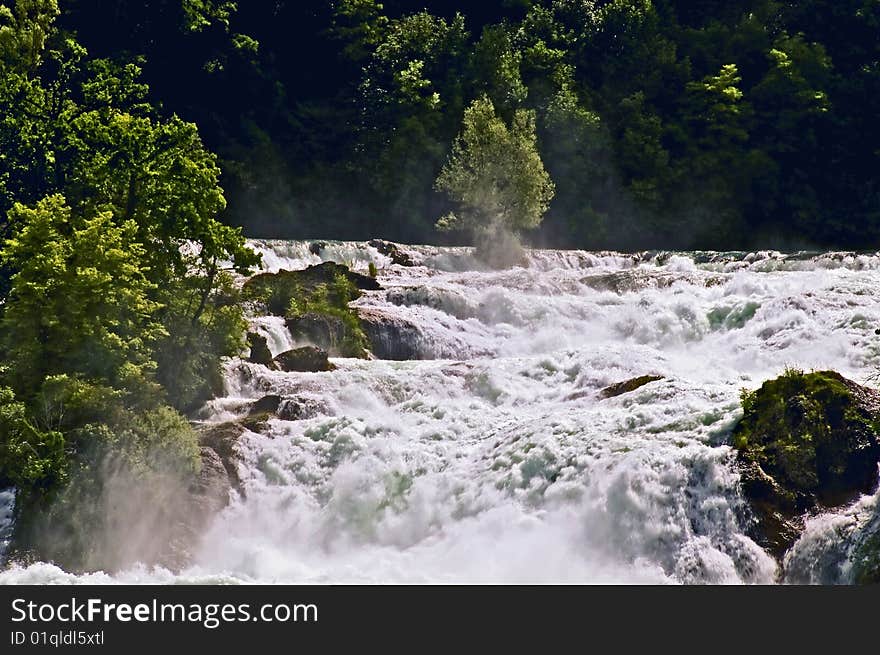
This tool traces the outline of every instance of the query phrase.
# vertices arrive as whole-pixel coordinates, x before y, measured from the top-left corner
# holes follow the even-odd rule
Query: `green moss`
[[[832,371],[805,373],[789,369],[780,378],[766,382],[758,391],[742,393],[743,418],[733,433],[733,444],[745,461],[756,464],[792,495],[800,506],[817,498],[824,504],[833,506],[839,503],[841,495],[846,495],[857,489],[866,489],[876,477],[876,453],[878,441],[877,419],[861,400],[861,394],[868,392]]]
[[[326,262],[303,270],[289,271],[283,270],[277,273],[265,273],[254,276],[245,283],[243,290],[245,299],[259,303],[271,314],[285,316],[292,301],[307,298],[322,286],[327,287],[331,294],[331,302],[335,305],[360,298],[362,289],[378,290],[382,288],[375,279],[353,272],[346,266],[332,262]],[[349,297],[347,301],[332,295],[338,286],[337,279],[341,277],[346,280],[344,295]]]
[[[350,307],[349,303],[361,294],[343,274],[337,274],[334,278],[332,285],[318,285],[310,294],[290,299],[285,318],[294,319],[311,314],[339,319],[343,327],[340,342],[331,344],[332,348],[340,353],[344,357],[363,358],[369,346],[369,342],[356,311]]]
[[[880,405],[880,392],[856,384],[833,371],[805,372],[789,368],[779,378],[765,382],[758,390],[741,392],[743,417],[734,430],[731,441],[738,454],[743,491],[757,520],[752,526],[752,536],[780,560],[802,532],[806,514],[813,511],[827,511],[844,506],[862,494],[870,492],[877,484],[877,464],[880,459],[880,435],[877,409]]]
[[[343,357],[363,358],[369,346],[369,342],[356,311],[349,306],[351,302],[362,296],[360,285],[366,288],[378,288],[373,279],[353,273],[347,267],[329,262],[301,271],[282,271],[276,274],[264,274],[253,277],[245,284],[245,297],[262,305],[269,313],[287,318],[289,322],[310,315],[338,320],[342,327],[339,336],[329,326],[327,330],[331,350],[336,351]]]

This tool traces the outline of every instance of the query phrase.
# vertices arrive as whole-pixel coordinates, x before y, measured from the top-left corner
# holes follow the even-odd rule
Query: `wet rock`
[[[378,239],[374,239],[367,243],[382,254],[390,258],[393,264],[402,266],[411,267],[416,265],[411,256],[411,255],[401,250],[399,246],[390,242]]]
[[[266,337],[252,332],[248,332],[247,339],[250,346],[250,354],[248,360],[250,363],[260,364],[268,367],[274,370],[275,366],[273,359]]]
[[[200,446],[201,467],[199,473],[186,490],[185,495],[176,497],[146,536],[140,540],[141,546],[153,539],[160,543],[144,552],[155,551],[146,560],[178,572],[191,563],[195,548],[214,517],[228,505],[234,486],[219,454],[212,447]]]
[[[415,325],[398,316],[377,309],[360,309],[359,314],[361,324],[369,342],[371,351],[376,358],[385,360],[400,361],[427,359],[431,358],[423,346],[424,339],[420,329]]]
[[[200,446],[209,448],[217,454],[221,461],[231,483],[234,488],[240,491],[241,485],[236,462],[237,458],[236,448],[238,441],[247,428],[239,422],[229,422],[221,424],[202,426],[199,430],[199,440]]]
[[[743,395],[744,416],[734,430],[733,439],[741,469],[743,492],[749,501],[757,522],[752,535],[777,558],[781,558],[802,532],[806,513],[839,508],[877,487],[880,453],[880,392],[861,386],[832,371],[815,372],[807,374],[794,371],[766,383],[757,391]]]
[[[245,297],[256,302],[268,313],[279,316],[287,316],[292,302],[311,297],[322,286],[327,292],[327,301],[333,306],[342,308],[351,300],[357,299],[363,290],[382,290],[381,285],[373,278],[350,270],[346,266],[329,261],[303,270],[290,271],[284,270],[274,273],[262,273],[254,276],[247,280],[243,287]],[[340,275],[348,281],[350,286],[344,299],[338,297],[335,290],[336,280]]]
[[[275,362],[279,369],[286,372],[322,372],[335,370],[336,367],[328,360],[328,351],[315,347],[303,347],[280,354],[275,358]],[[277,410],[278,404],[277,402],[271,412]],[[276,396],[280,402],[280,398]]]
[[[600,392],[600,396],[605,399],[619,396],[636,390],[650,383],[663,380],[664,376],[646,375],[615,384],[604,389]]]
[[[279,419],[286,421],[293,421],[306,420],[314,418],[322,413],[326,413],[326,410],[322,404],[315,400],[309,399],[295,398],[297,399],[286,399],[282,401],[276,413]]]
[[[249,409],[249,415],[251,416],[261,414],[275,414],[277,411],[282,400],[280,395],[267,395],[254,402]]]
[[[326,262],[297,272],[304,285],[313,287],[322,284],[331,285],[338,274],[344,275],[358,290],[382,290],[381,286],[374,278],[352,271],[346,266],[332,262]]]
[[[328,244],[322,241],[317,241],[319,242],[314,242],[310,244],[309,249],[310,253],[317,256],[320,256],[322,251],[326,248]]]
[[[190,488],[193,506],[197,510],[196,516],[208,517],[228,506],[230,496],[233,486],[223,461],[220,456],[213,448],[206,446],[200,446],[201,469],[199,475]]]
[[[290,333],[296,340],[310,343],[321,349],[338,356],[337,345],[343,342],[347,333],[346,325],[340,317],[331,315],[308,312],[288,319],[286,325]]]

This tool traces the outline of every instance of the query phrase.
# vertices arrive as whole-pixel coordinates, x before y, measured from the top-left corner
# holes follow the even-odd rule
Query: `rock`
[[[190,488],[190,493],[196,510],[196,516],[203,517],[208,517],[226,507],[229,502],[230,492],[233,486],[223,461],[220,456],[213,448],[206,446],[200,446],[201,470],[196,480]]]
[[[283,270],[276,273],[261,273],[250,278],[242,285],[245,297],[260,304],[264,310],[273,315],[287,316],[292,302],[312,297],[320,286],[327,290],[327,300],[331,305],[341,309],[347,306],[348,302],[358,298],[363,290],[382,290],[381,286],[374,278],[351,271],[345,266],[330,261],[302,270],[291,271]],[[340,297],[336,290],[336,278],[341,274],[349,283],[349,289],[345,290],[344,298]]]
[[[317,242],[310,243],[309,249],[310,253],[319,257],[322,251],[322,250],[326,248],[328,244],[322,241]]]
[[[612,272],[586,276],[580,280],[581,283],[598,291],[608,291],[619,295],[648,288],[666,289],[681,279],[683,275],[669,272],[637,269]]]
[[[245,426],[238,422],[230,422],[226,423],[199,427],[199,440],[200,446],[210,448],[218,455],[228,476],[230,482],[235,489],[241,491],[241,485],[236,463],[237,454],[236,449],[238,440],[245,431]]]
[[[249,409],[249,415],[252,416],[260,414],[275,414],[277,411],[282,399],[280,395],[268,395],[254,402]]]
[[[374,356],[379,359],[398,361],[430,359],[425,351],[421,330],[415,325],[395,315],[378,309],[359,309],[359,316],[363,330],[370,344],[370,348]]]
[[[299,341],[305,341],[336,356],[340,356],[337,345],[343,342],[347,333],[346,325],[340,317],[326,314],[319,314],[312,311],[304,314],[287,319],[286,325],[292,336]]]
[[[367,243],[382,254],[390,258],[393,264],[407,267],[411,267],[416,265],[410,254],[402,251],[398,245],[390,242],[378,239],[373,239]]]
[[[279,369],[286,372],[322,372],[335,370],[336,367],[329,361],[327,351],[314,347],[304,347],[282,353],[275,358],[275,362]],[[278,402],[271,411],[276,411],[281,398],[276,396]]]
[[[268,346],[268,342],[266,337],[252,332],[248,332],[247,339],[251,349],[248,361],[252,363],[259,364],[272,368],[275,367],[271,351]]]
[[[366,350],[367,338],[355,311],[350,309],[351,313],[344,318],[338,315],[309,312],[288,318],[286,325],[292,336],[299,341],[304,341],[326,351],[329,356],[367,359],[368,355]],[[334,370],[330,368],[321,370]]]
[[[359,290],[382,290],[381,286],[374,278],[352,271],[346,266],[328,261],[295,273],[300,273],[300,277],[304,282],[304,286],[316,286],[320,284],[332,285],[337,274],[342,274]]]
[[[615,384],[604,389],[599,393],[602,398],[607,399],[629,393],[638,389],[652,382],[663,380],[663,376],[646,375]]]
[[[200,450],[201,467],[199,473],[186,489],[181,489],[159,515],[152,517],[152,523],[145,534],[138,536],[138,548],[143,550],[137,554],[142,561],[160,565],[178,572],[191,563],[194,551],[215,515],[228,505],[233,486],[225,466],[217,452],[212,447],[202,446]]]
[[[757,520],[753,536],[777,558],[781,558],[802,531],[804,516],[807,512],[839,508],[877,487],[880,455],[880,392],[861,386],[832,371],[815,372],[807,374],[794,371],[766,383],[757,391],[743,395],[744,416],[734,430],[733,441],[741,468],[743,492],[748,499]]]
[[[311,419],[326,411],[326,410],[319,402],[309,399],[301,399],[287,399],[283,400],[276,413],[279,419],[286,421],[295,421]]]
[[[342,275],[356,288],[362,290],[382,290],[381,286],[374,278],[352,271],[347,266],[328,261],[320,264],[311,266],[305,269],[292,271],[282,270],[276,273],[262,273],[249,278],[244,285],[244,289],[253,293],[263,290],[275,290],[279,288],[294,289],[306,294],[312,291],[320,285],[332,286],[337,275]]]

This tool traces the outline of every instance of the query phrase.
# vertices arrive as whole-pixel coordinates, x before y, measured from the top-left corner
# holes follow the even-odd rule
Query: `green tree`
[[[159,314],[166,335],[150,342],[152,360],[159,362],[158,378],[167,386],[170,401],[182,409],[190,409],[216,389],[220,357],[237,353],[238,332],[242,331],[240,310],[226,300],[226,271],[247,272],[259,259],[246,245],[241,230],[221,223],[217,218],[227,204],[219,184],[220,172],[216,156],[205,148],[195,125],[175,116],[163,117],[151,106],[138,63],[118,64],[104,59],[91,60],[75,40],[49,27],[41,67],[20,67],[21,57],[0,61],[5,73],[0,79],[0,145],[5,146],[0,160],[0,210],[6,215],[16,201],[31,207],[50,194],[63,194],[66,200],[66,215],[71,223],[108,215],[107,229],[124,228],[142,249],[140,271],[152,286],[146,296],[163,309]],[[15,274],[18,260],[8,256],[1,260],[8,277]],[[195,392],[193,376],[203,380],[203,388]],[[179,385],[177,372],[188,379]]]
[[[0,56],[6,63],[12,63],[18,68],[25,71],[34,71],[41,63],[47,39],[51,33],[54,20],[60,13],[57,0],[16,0],[13,10],[0,4]]]
[[[514,111],[525,102],[529,91],[523,82],[521,74],[522,54],[514,45],[506,25],[493,25],[485,28],[481,37],[474,48],[474,63],[475,87],[478,92],[487,94],[498,111],[504,116],[512,116]]]
[[[469,65],[468,34],[462,14],[447,20],[424,11],[392,20],[364,69],[359,100],[362,108],[358,129],[358,154],[355,164],[361,177],[366,178],[376,198],[398,220],[407,215],[409,221],[424,221],[432,212],[431,186],[442,165],[448,146],[457,129],[464,103],[464,86]]]
[[[343,43],[343,54],[351,60],[359,62],[367,60],[375,48],[383,41],[388,25],[388,18],[382,13],[384,6],[374,0],[335,0],[333,6],[332,35]]]
[[[15,373],[9,381],[19,396],[29,397],[35,394],[46,377],[64,373],[100,380],[110,386],[121,387],[131,384],[133,378],[146,379],[152,372],[152,349],[165,332],[157,317],[159,304],[150,298],[156,287],[144,275],[145,248],[136,240],[137,228],[132,220],[116,226],[111,212],[102,212],[90,218],[74,218],[64,198],[56,195],[43,199],[33,210],[17,204],[10,213],[15,235],[7,240],[0,255],[15,272],[2,317],[3,350],[10,369]]]
[[[685,151],[676,163],[679,180],[673,188],[676,196],[684,206],[678,210],[681,229],[693,234],[696,242],[731,239],[744,230],[744,214],[750,202],[753,180],[761,173],[762,155],[749,147],[749,128],[752,116],[752,107],[744,98],[741,75],[736,64],[724,64],[718,72],[687,84],[683,102],[681,127]],[[694,185],[692,180],[700,180],[700,185]]]
[[[11,485],[25,491],[35,488],[50,488],[56,486],[65,479],[68,460],[64,438],[60,432],[52,430],[44,431],[35,426],[26,405],[16,399],[14,391],[8,387],[0,387],[0,486],[7,487]]]
[[[490,99],[484,95],[472,103],[465,112],[462,131],[453,146],[451,155],[436,181],[436,189],[446,193],[457,207],[456,211],[440,219],[436,225],[442,230],[466,230],[477,239],[478,248],[485,255],[490,254],[493,240],[505,232],[515,233],[538,227],[554,195],[554,185],[544,167],[537,146],[535,115],[531,110],[516,110],[510,127],[498,116]]]

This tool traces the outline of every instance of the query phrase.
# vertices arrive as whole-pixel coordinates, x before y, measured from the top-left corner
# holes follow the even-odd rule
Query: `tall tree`
[[[514,233],[538,227],[554,195],[554,185],[545,169],[537,148],[535,113],[529,110],[517,110],[509,127],[498,115],[490,99],[484,95],[473,102],[465,112],[461,133],[454,143],[451,156],[436,180],[437,190],[447,193],[458,208],[438,221],[438,228],[445,230],[459,229],[469,232],[476,238],[478,251],[486,258],[492,258],[500,237],[507,233]]]

